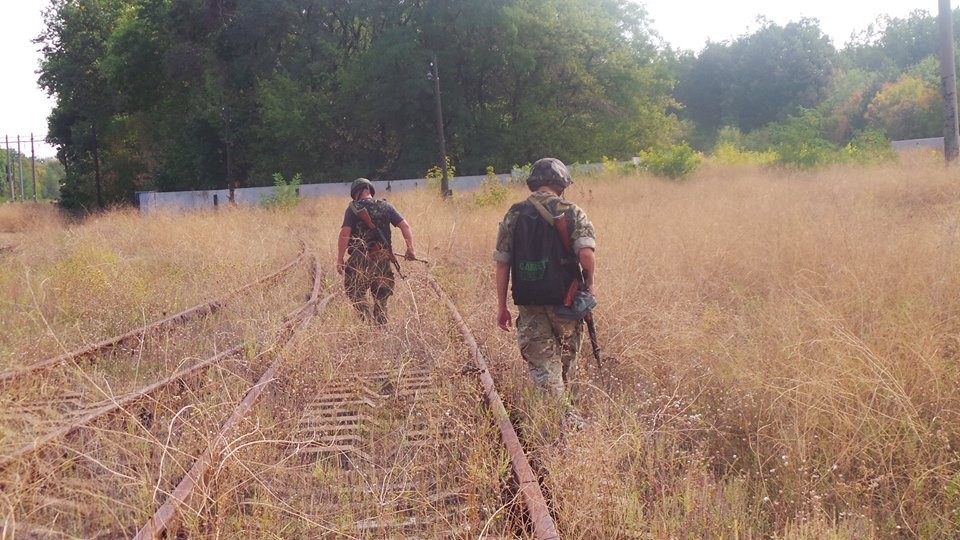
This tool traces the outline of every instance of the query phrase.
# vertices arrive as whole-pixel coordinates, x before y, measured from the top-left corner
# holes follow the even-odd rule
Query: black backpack
[[[548,216],[541,213],[530,199],[515,205],[511,210],[519,212],[513,230],[512,266],[511,266],[513,302],[518,305],[561,305],[571,283],[581,278],[579,264],[572,254],[568,254],[552,219],[548,221]],[[558,210],[558,204],[546,212],[552,215]]]

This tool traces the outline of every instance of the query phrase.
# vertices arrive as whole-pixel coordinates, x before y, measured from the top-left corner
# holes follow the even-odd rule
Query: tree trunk
[[[952,11],[949,0],[939,0],[939,24],[940,44],[941,88],[944,104],[943,124],[944,128],[944,152],[946,163],[954,163],[960,155],[960,133],[958,129],[956,70],[956,65],[954,51],[954,41],[952,19]]]
[[[102,195],[102,184],[99,153],[99,141],[96,123],[93,123],[92,127],[93,141],[93,154],[94,162],[95,182],[97,203],[98,209],[102,210],[105,208]]]

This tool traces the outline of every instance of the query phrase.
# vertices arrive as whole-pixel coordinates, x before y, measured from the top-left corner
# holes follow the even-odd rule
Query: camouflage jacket
[[[571,225],[570,230],[570,239],[573,252],[578,253],[581,248],[596,248],[596,240],[594,228],[583,210],[576,205],[559,197],[553,193],[541,192],[532,192],[529,198],[537,200],[553,213],[558,214],[557,207],[566,207]],[[519,210],[519,205],[528,204],[529,199],[514,205],[508,211],[499,226],[495,250],[493,256],[495,261],[509,264],[512,260],[513,230]]]
[[[357,212],[365,209],[369,215],[373,224],[380,230],[387,242],[386,248],[392,249],[391,225],[398,226],[404,219],[394,207],[386,201],[370,198],[351,202],[345,212],[342,227],[351,227],[351,235],[348,250],[351,254],[356,250],[367,252],[379,241],[379,235],[368,227],[359,216]]]

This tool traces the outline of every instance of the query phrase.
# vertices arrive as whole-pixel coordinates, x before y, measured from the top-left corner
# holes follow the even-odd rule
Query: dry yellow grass
[[[960,394],[957,389],[960,328],[960,181],[934,157],[913,156],[897,165],[800,173],[753,169],[709,169],[680,184],[643,177],[592,177],[579,179],[566,195],[585,208],[598,230],[598,327],[607,362],[602,379],[585,350],[581,407],[591,421],[586,431],[558,440],[527,395],[528,379],[512,335],[496,329],[492,253],[496,226],[509,204],[526,195],[519,186],[501,206],[477,208],[466,193],[447,204],[424,192],[388,194],[413,227],[418,249],[475,332],[505,399],[514,412],[550,496],[564,538],[638,538],[954,538],[960,531]],[[129,211],[112,212],[79,224],[61,223],[38,232],[19,226],[17,251],[0,255],[0,364],[14,365],[106,336],[210,298],[275,269],[295,255],[300,237],[332,272],[336,236],[347,198],[307,200],[288,212],[249,210],[141,217]],[[397,296],[414,305],[417,291],[401,283]],[[449,333],[440,316],[427,333]]]

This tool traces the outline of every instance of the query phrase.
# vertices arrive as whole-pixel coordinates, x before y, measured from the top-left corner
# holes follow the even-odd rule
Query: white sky
[[[821,28],[833,41],[836,47],[842,47],[852,33],[863,30],[881,14],[903,18],[918,8],[935,15],[939,8],[936,0],[802,0],[797,2],[784,0],[638,0],[645,5],[653,21],[652,27],[669,43],[676,48],[699,51],[709,38],[715,41],[729,40],[757,29],[756,19],[759,14],[781,25],[805,16],[819,19]],[[32,132],[40,140],[46,135],[46,119],[54,103],[36,85],[39,57],[38,46],[30,42],[42,29],[42,12],[50,0],[3,0],[0,28],[0,49],[3,53],[0,65],[0,139],[10,135],[14,149],[17,134],[26,141]],[[52,147],[42,144],[35,147],[38,157],[54,156]],[[29,143],[20,147],[25,155],[29,155]]]
[[[848,41],[851,34],[864,30],[882,14],[903,19],[915,10],[924,10],[935,16],[938,12],[938,0],[687,0],[638,0],[645,8],[653,21],[652,26],[674,48],[700,51],[709,39],[716,42],[730,40],[742,35],[751,33],[758,28],[757,17],[761,15],[780,25],[805,17],[818,19],[822,31],[831,38],[835,47],[839,49]],[[955,0],[951,4],[955,9],[959,2]]]

